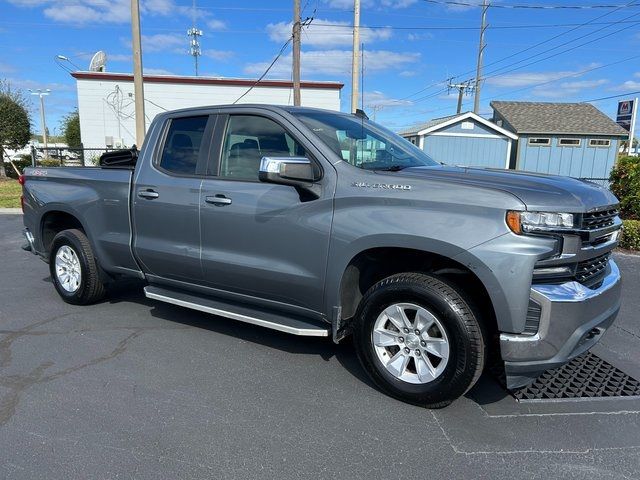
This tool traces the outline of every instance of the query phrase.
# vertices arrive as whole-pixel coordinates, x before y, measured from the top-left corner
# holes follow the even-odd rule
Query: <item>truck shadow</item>
[[[109,289],[108,296],[105,302],[112,303],[130,302],[144,305],[149,307],[151,316],[157,319],[236,338],[244,341],[262,345],[269,348],[277,349],[290,354],[319,356],[326,361],[334,358],[350,373],[359,380],[378,390],[362,368],[349,339],[337,345],[327,338],[297,336],[238,321],[233,320],[149,299],[144,296],[141,283],[132,281],[125,284],[120,284],[115,288]]]
[[[231,337],[295,355],[311,355],[318,356],[327,362],[334,357],[343,368],[360,381],[377,391],[383,393],[370,379],[361,366],[350,338],[336,345],[330,339],[314,337],[297,336],[177,306],[148,299],[143,295],[141,282],[129,281],[110,289],[105,303],[129,302],[147,306],[152,317],[164,321]],[[499,402],[509,395],[489,373],[485,372],[477,384],[464,396],[480,406]]]

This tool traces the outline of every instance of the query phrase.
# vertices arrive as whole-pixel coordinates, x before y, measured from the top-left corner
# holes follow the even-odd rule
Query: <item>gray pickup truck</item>
[[[445,406],[474,386],[489,357],[503,361],[509,388],[524,386],[546,369],[561,365],[593,346],[613,322],[620,307],[620,273],[611,256],[621,227],[616,198],[605,188],[575,179],[510,171],[442,166],[412,144],[362,116],[306,108],[257,105],[238,105],[188,109],[164,113],[154,119],[139,154],[134,150],[105,156],[97,168],[29,168],[22,179],[26,248],[48,261],[53,284],[64,301],[75,304],[95,303],[105,295],[105,287],[130,276],[145,281],[144,293],[149,298],[296,335],[331,337],[335,343],[351,336],[363,367],[381,390],[404,401],[432,407]]]

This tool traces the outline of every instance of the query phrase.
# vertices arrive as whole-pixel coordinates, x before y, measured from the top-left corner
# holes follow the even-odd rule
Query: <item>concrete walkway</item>
[[[22,212],[21,208],[0,208],[0,215],[5,214],[13,215],[18,214],[22,214]]]

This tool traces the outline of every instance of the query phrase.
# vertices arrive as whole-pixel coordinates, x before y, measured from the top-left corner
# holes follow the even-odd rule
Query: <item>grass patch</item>
[[[22,191],[22,186],[14,179],[0,179],[0,208],[20,208],[20,198]]]

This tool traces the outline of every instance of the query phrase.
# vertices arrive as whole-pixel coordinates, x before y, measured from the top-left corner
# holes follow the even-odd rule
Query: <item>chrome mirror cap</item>
[[[261,159],[259,171],[266,174],[283,174],[287,165],[307,165],[311,166],[311,161],[304,157],[266,157],[266,156]]]

